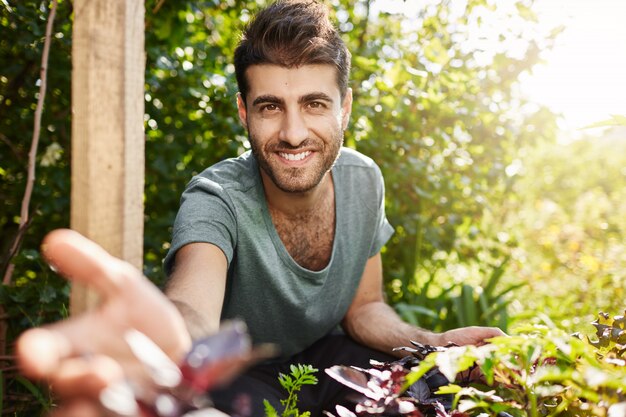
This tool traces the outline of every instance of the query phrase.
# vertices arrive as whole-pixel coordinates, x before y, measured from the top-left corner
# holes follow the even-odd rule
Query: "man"
[[[436,334],[406,324],[383,302],[381,249],[393,232],[384,214],[384,187],[380,171],[371,159],[341,146],[350,115],[352,95],[348,85],[350,54],[329,20],[325,7],[313,1],[278,1],[259,13],[246,30],[234,56],[239,92],[237,99],[239,118],[248,131],[252,152],[210,167],[190,182],[182,198],[165,267],[170,274],[167,295],[180,312],[180,316],[142,278],[119,262],[103,262],[98,248],[83,247],[79,237],[63,231],[49,237],[43,251],[57,268],[79,280],[101,279],[94,283],[108,300],[99,312],[62,323],[50,330],[27,333],[18,346],[25,370],[29,375],[51,377],[62,393],[76,389],[76,381],[96,381],[90,389],[96,392],[121,374],[128,354],[114,336],[82,340],[79,331],[108,328],[117,335],[130,326],[147,334],[173,358],[178,360],[194,338],[215,332],[223,319],[239,317],[246,321],[255,343],[270,342],[281,348],[278,359],[252,368],[227,389],[213,394],[217,408],[232,414],[247,412],[253,416],[263,415],[262,399],[268,399],[277,409],[284,395],[277,381],[278,372],[288,372],[289,363],[310,364],[322,370],[335,364],[367,366],[369,359],[389,360],[392,348],[416,340],[430,345],[480,343],[503,332],[489,328],[467,328]],[[301,393],[299,408],[317,415],[343,401],[344,390],[321,373],[319,384]],[[85,370],[85,352],[105,363],[115,363],[115,374]],[[41,345],[43,339],[59,348],[34,359],[30,350]],[[83,257],[83,267],[74,263]],[[335,334],[340,325],[345,334]],[[247,407],[232,407],[245,401]]]
[[[348,84],[350,53],[329,20],[326,7],[313,1],[278,1],[259,13],[246,30],[235,52],[235,69],[240,90],[237,101],[240,120],[247,129],[252,152],[210,168],[192,180],[184,194],[174,229],[172,247],[165,261],[165,269],[172,272],[167,294],[180,309],[193,337],[217,330],[221,319],[240,317],[247,323],[254,341],[278,344],[282,361],[256,367],[233,385],[233,389],[214,396],[219,408],[233,414],[230,406],[243,391],[251,400],[256,415],[261,415],[263,398],[278,406],[282,395],[276,377],[292,363],[305,363],[323,369],[339,363],[366,366],[371,358],[388,359],[392,348],[417,340],[431,344],[478,342],[496,332],[472,329],[438,336],[404,324],[383,301],[380,250],[393,232],[385,217],[383,181],[379,170],[369,158],[341,147],[351,111],[352,96]],[[300,395],[301,407],[317,415],[337,401],[338,387],[322,374],[320,384]],[[348,336],[328,336],[340,323]]]

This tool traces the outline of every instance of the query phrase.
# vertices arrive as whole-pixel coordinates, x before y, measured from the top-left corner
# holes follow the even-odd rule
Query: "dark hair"
[[[248,67],[258,64],[271,64],[289,68],[310,64],[324,64],[333,65],[337,71],[337,81],[342,99],[348,88],[348,76],[350,69],[350,54],[338,32],[329,19],[327,6],[312,0],[279,0],[259,12],[244,30],[240,41],[234,52],[234,61],[237,83],[244,102],[249,88],[249,84],[245,74]]]

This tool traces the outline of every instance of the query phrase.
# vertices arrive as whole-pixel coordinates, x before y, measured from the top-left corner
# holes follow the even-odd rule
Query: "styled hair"
[[[320,64],[332,65],[336,68],[338,85],[342,100],[347,91],[351,56],[345,44],[329,18],[327,6],[313,0],[279,0],[258,13],[245,28],[240,41],[234,52],[235,73],[240,93],[245,103],[250,84],[246,78],[246,71],[250,66],[260,64],[270,64],[288,68],[295,68],[303,65]]]

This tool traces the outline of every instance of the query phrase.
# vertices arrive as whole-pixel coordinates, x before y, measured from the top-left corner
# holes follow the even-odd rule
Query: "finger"
[[[145,368],[132,354],[127,344],[123,343],[106,343],[96,340],[97,336],[83,335],[84,339],[94,341],[95,346],[93,351],[101,354],[87,354],[77,357],[76,346],[72,345],[64,334],[56,330],[48,328],[38,328],[29,330],[21,335],[16,344],[16,352],[20,369],[24,375],[32,378],[46,380],[50,382],[54,391],[58,393],[61,398],[73,397],[81,397],[96,398],[102,389],[123,378],[133,380],[146,385],[151,384],[151,379]],[[114,352],[109,357],[100,353],[105,349]],[[108,340],[123,339],[108,333]],[[66,321],[59,324],[67,325],[70,321]]]
[[[49,377],[57,368],[61,359],[72,354],[73,349],[68,340],[61,335],[43,328],[36,328],[25,332],[17,339],[15,350],[18,364],[22,372],[27,376],[40,379]]]
[[[213,408],[208,409],[196,410],[186,413],[183,417],[229,417],[228,415],[218,410]]]
[[[100,407],[97,403],[89,401],[85,399],[78,399],[67,403],[63,404],[52,412],[48,417],[103,417],[103,415],[100,411]]]
[[[95,311],[47,326],[28,330],[19,337],[16,344],[16,351],[18,362],[23,373],[28,376],[40,379],[47,379],[52,378],[62,365],[65,360],[86,355],[97,354],[113,357],[122,363],[126,364],[132,361],[132,354],[129,347],[122,339],[123,330],[116,328],[114,323],[105,323],[106,320]]]
[[[119,291],[123,288],[125,280],[142,275],[126,263],[114,257],[97,244],[77,232],[67,229],[60,229],[47,234],[42,244],[42,253],[52,267],[72,281],[76,281],[95,289],[102,296],[107,298]]]
[[[80,397],[97,398],[102,390],[113,383],[124,379],[124,372],[120,364],[109,357],[103,356],[94,356],[92,357],[85,357],[73,358],[63,361],[56,371],[50,379],[50,384],[55,393],[64,398],[75,398]]]
[[[478,328],[480,332],[480,339],[477,344],[480,345],[488,344],[490,339],[497,337],[508,336],[501,329],[494,327],[486,327],[482,328]]]

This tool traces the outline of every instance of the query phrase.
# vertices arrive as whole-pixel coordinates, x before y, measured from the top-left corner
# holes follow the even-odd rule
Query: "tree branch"
[[[159,0],[157,4],[155,6],[152,11],[153,14],[155,14],[159,11],[163,4],[164,4],[165,0]]]
[[[0,142],[2,142],[6,144],[10,149],[18,160],[19,160],[23,159],[23,155],[11,141],[4,134],[0,133]]]
[[[41,64],[40,77],[41,83],[40,83],[38,99],[35,115],[33,134],[29,155],[27,183],[25,193],[22,201],[20,217],[20,225],[10,252],[12,258],[18,251],[29,222],[29,207],[35,180],[36,156],[40,137],[42,113],[46,92],[48,63],[49,53],[52,36],[52,29],[58,3],[58,0],[53,0],[47,24]],[[7,285],[11,283],[14,265],[9,263],[3,278],[3,284]]]

